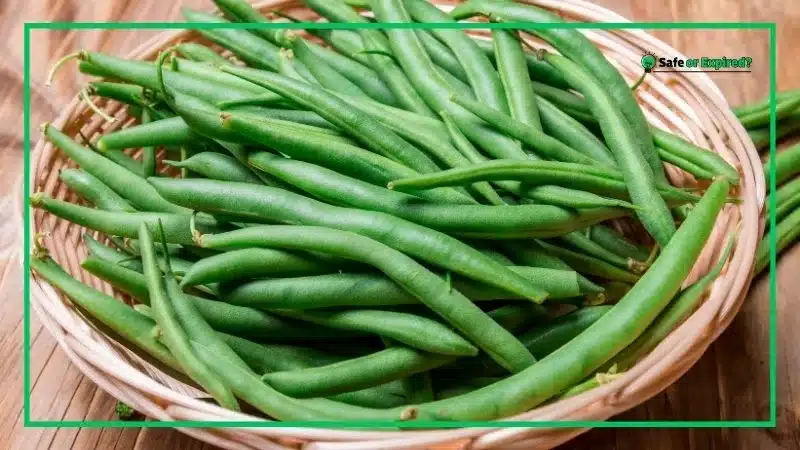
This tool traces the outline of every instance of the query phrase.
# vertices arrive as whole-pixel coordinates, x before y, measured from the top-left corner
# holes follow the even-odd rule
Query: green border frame
[[[50,428],[140,428],[156,428],[179,427],[190,428],[233,427],[248,428],[301,427],[380,429],[451,428],[473,427],[488,428],[514,427],[541,428],[773,428],[777,426],[777,322],[776,235],[770,233],[769,376],[769,420],[689,421],[685,420],[665,421],[416,421],[295,421],[289,422],[267,421],[139,421],[104,420],[35,420],[31,419],[30,340],[30,242],[31,210],[30,203],[31,175],[30,170],[31,136],[30,129],[31,89],[30,45],[32,30],[77,30],[118,29],[147,30],[254,29],[258,28],[309,29],[419,28],[478,29],[667,29],[700,30],[730,29],[739,30],[768,30],[770,51],[770,145],[769,210],[774,212],[776,183],[775,175],[777,66],[777,26],[775,22],[629,22],[540,24],[527,22],[481,23],[460,22],[450,23],[325,23],[310,22],[284,23],[184,23],[162,22],[25,22],[24,27],[24,118],[24,153],[23,198],[24,214],[23,257],[23,289],[24,295],[23,322],[23,427]],[[769,218],[771,229],[776,227],[775,214],[771,213]]]

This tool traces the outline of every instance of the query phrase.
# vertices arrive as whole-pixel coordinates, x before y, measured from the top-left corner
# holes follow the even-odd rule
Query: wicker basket
[[[727,206],[717,221],[714,231],[686,283],[704,274],[718,256],[730,232],[739,229],[739,239],[725,272],[714,284],[708,298],[698,310],[651,353],[622,376],[587,393],[532,410],[506,420],[603,420],[641,403],[665,389],[689,369],[732,320],[747,292],[756,246],[764,228],[760,214],[766,193],[759,157],[743,128],[733,115],[719,90],[705,74],[660,73],[654,72],[636,92],[650,123],[672,130],[702,146],[713,149],[738,168],[743,176],[738,193],[744,202]],[[75,365],[104,390],[155,420],[264,420],[227,410],[198,399],[199,393],[161,373],[90,326],[69,302],[47,283],[33,277],[31,305]],[[423,431],[361,431],[272,427],[258,428],[180,429],[184,433],[227,449],[270,449],[299,448],[320,450],[347,449],[405,449],[447,444],[447,448],[551,448],[587,430],[583,429],[488,428]],[[639,61],[643,52],[681,56],[676,50],[639,30],[610,31],[588,30],[584,33],[597,44],[631,83],[640,73]],[[85,254],[80,237],[85,229],[36,210],[31,232],[49,230],[51,237],[48,242],[53,258],[85,283],[124,299],[106,284],[82,271],[79,264]],[[79,201],[58,179],[59,169],[73,164],[59,151],[41,139],[32,153],[33,188],[56,198]],[[111,101],[100,105],[122,120],[109,125],[76,99],[52,123],[73,136],[79,130],[91,138],[118,127],[131,125],[122,106]],[[569,20],[623,22],[627,20],[601,7],[578,0],[538,0],[531,2],[557,12]],[[180,41],[202,40],[195,32],[163,32],[130,54],[130,58],[153,59],[161,49]],[[280,8],[310,20],[316,17],[295,1],[267,0],[257,5],[264,11]],[[695,179],[672,166],[667,168],[672,182],[678,185],[692,185]]]

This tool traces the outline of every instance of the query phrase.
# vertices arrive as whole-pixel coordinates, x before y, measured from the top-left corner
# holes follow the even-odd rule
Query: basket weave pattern
[[[749,286],[755,250],[764,226],[760,213],[765,200],[765,184],[758,155],[745,132],[731,112],[720,91],[705,74],[663,73],[653,72],[635,92],[650,123],[675,132],[718,153],[740,170],[742,180],[737,193],[743,203],[729,206],[721,213],[709,241],[687,280],[687,284],[703,275],[718,257],[731,232],[739,230],[738,242],[723,275],[717,279],[703,305],[646,357],[620,377],[584,394],[543,406],[506,420],[603,420],[631,408],[662,391],[686,372],[733,319]],[[68,301],[47,283],[34,277],[31,284],[31,307],[77,367],[103,389],[154,420],[265,420],[254,416],[233,412],[197,399],[201,393],[166,376],[92,327]],[[585,431],[585,429],[538,429],[512,428],[417,431],[359,431],[304,428],[226,428],[218,429],[180,429],[185,433],[220,447],[232,449],[273,449],[302,448],[311,450],[420,448],[447,443],[470,449],[509,448],[551,448]],[[33,215],[31,233],[48,231],[47,245],[54,259],[75,277],[126,302],[128,298],[80,269],[80,263],[87,254],[80,241],[86,229],[37,210]],[[679,52],[640,30],[585,30],[585,34],[599,47],[632,84],[642,71],[638,61],[645,51],[681,57]],[[91,140],[114,129],[131,125],[123,106],[113,101],[98,101],[106,111],[121,120],[109,125],[76,98],[52,124],[74,137],[79,131]],[[75,165],[58,150],[41,138],[32,153],[32,187],[55,198],[81,202],[58,180],[59,169]],[[625,22],[624,18],[598,6],[579,0],[539,0],[527,1],[559,13],[564,19],[588,22]],[[138,59],[154,59],[160,50],[178,42],[205,41],[194,32],[172,30],[155,37],[127,56]],[[311,21],[318,18],[295,1],[267,0],[257,5],[263,12],[280,9]],[[668,166],[668,175],[675,185],[695,185],[694,178],[674,167]],[[448,2],[436,1],[446,8]],[[546,46],[531,39],[538,46]]]

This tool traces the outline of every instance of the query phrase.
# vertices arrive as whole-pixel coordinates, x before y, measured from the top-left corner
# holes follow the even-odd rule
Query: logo
[[[751,66],[753,62],[753,58],[748,56],[736,57],[712,57],[706,56],[698,58],[669,57],[659,57],[651,52],[646,52],[642,57],[640,63],[646,73],[656,72],[715,72],[719,71],[728,72],[751,72]]]

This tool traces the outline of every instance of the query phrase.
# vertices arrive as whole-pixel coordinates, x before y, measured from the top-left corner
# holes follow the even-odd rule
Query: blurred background
[[[182,6],[211,10],[209,0],[114,0],[83,2],[72,0],[0,0],[0,191],[0,314],[0,436],[0,448],[115,449],[184,449],[213,448],[169,429],[22,429],[22,314],[21,223],[22,137],[23,23],[27,21],[179,21]],[[769,415],[768,364],[768,283],[766,277],[756,280],[738,317],[694,368],[668,390],[616,419],[629,420],[766,420]],[[594,430],[561,447],[565,449],[800,449],[800,315],[795,311],[800,302],[800,245],[782,257],[778,270],[779,333],[778,378],[778,427],[774,429],[710,429],[676,430],[654,429]],[[779,0],[599,0],[595,2],[635,21],[773,21],[778,23],[778,89],[800,88],[796,65],[800,52],[800,2]],[[32,417],[41,420],[113,420],[115,400],[81,375],[34,316],[31,321]],[[55,59],[82,48],[124,55],[158,31],[92,31],[34,31],[31,37],[31,137],[36,143],[39,123],[56,117],[85,81],[70,65],[60,71],[52,88],[43,86],[47,72]],[[764,31],[705,30],[659,30],[651,33],[690,57],[720,56],[753,58],[752,74],[710,74],[732,106],[760,99],[769,93],[769,69],[768,34]]]

